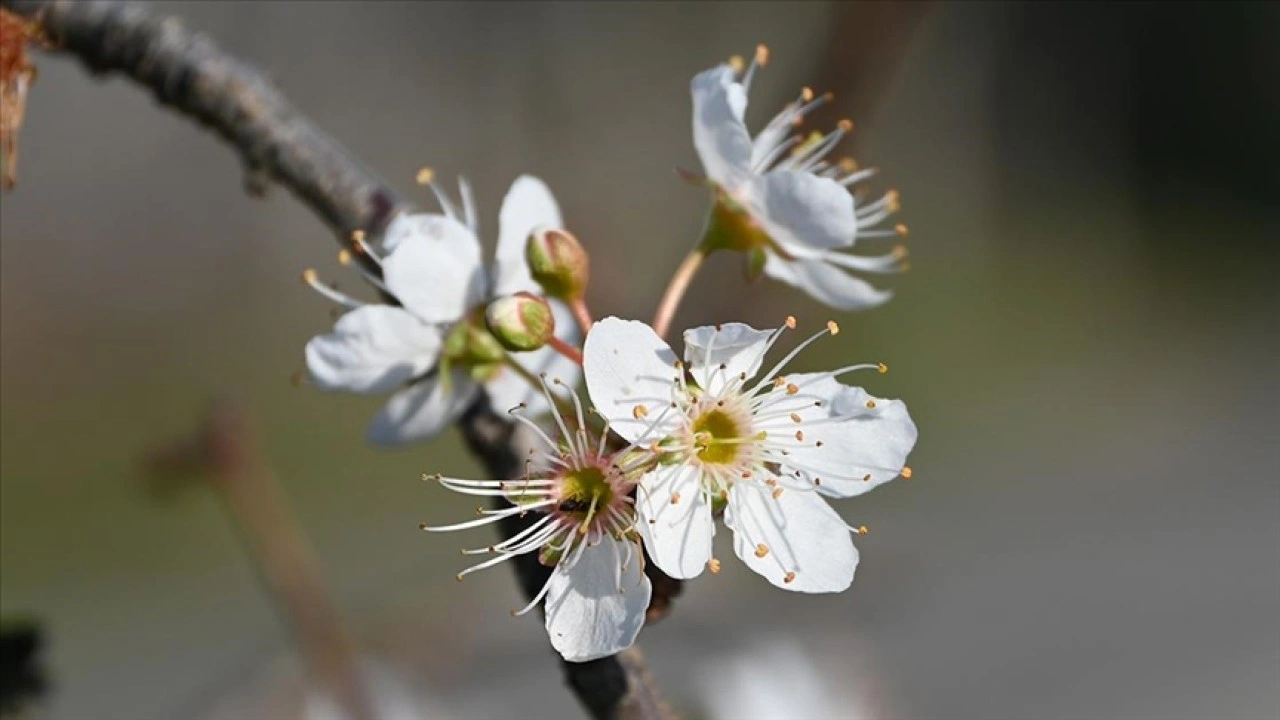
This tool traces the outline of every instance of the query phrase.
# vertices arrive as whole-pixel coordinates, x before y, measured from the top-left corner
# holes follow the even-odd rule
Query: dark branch
[[[120,73],[151,90],[161,103],[205,125],[233,146],[244,160],[254,190],[269,179],[287,187],[345,240],[356,229],[377,234],[406,203],[332,138],[320,131],[253,67],[223,52],[209,38],[186,31],[175,17],[159,17],[128,3],[57,0],[0,0],[0,6],[27,18],[37,20],[55,51],[78,57],[93,73]],[[660,718],[669,716],[649,681],[637,652],[580,664],[564,663],[565,680],[594,718]],[[470,449],[494,478],[516,478],[522,468],[512,444],[513,428],[482,402],[471,408],[460,423]],[[542,583],[532,584],[543,570],[526,564],[516,569],[524,591],[538,590]]]

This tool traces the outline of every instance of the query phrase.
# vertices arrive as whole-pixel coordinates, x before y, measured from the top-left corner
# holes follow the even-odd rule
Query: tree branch
[[[118,72],[150,90],[162,104],[205,125],[235,148],[245,163],[251,191],[260,192],[268,179],[285,186],[338,234],[342,243],[356,230],[378,234],[396,213],[410,206],[339,144],[313,125],[257,69],[223,52],[207,37],[188,32],[175,17],[159,17],[128,3],[63,0],[0,0],[0,6],[38,23],[52,45],[52,51],[76,56],[95,74]],[[670,716],[655,692],[637,652],[586,663],[563,663],[566,682],[594,719],[650,719]],[[484,399],[470,409],[460,422],[470,450],[493,477],[514,479],[522,468],[513,445],[513,427],[491,411]],[[530,584],[543,569],[526,564],[516,570],[525,593],[542,586]]]

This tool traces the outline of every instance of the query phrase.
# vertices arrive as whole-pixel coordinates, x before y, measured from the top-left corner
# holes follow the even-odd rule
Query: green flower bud
[[[576,238],[566,231],[552,228],[537,228],[531,233],[526,246],[526,260],[533,278],[541,286],[548,297],[571,301],[579,299],[585,291],[589,276],[589,261],[587,253]]]
[[[506,349],[514,351],[529,351],[541,348],[553,337],[555,329],[554,315],[545,299],[527,292],[520,292],[492,301],[485,310],[485,322],[492,336]]]

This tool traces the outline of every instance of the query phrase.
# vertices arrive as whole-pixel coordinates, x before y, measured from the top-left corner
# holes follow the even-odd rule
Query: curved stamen
[[[302,274],[302,281],[321,295],[333,302],[349,309],[358,309],[365,304],[320,281],[317,273],[314,269],[308,268]]]

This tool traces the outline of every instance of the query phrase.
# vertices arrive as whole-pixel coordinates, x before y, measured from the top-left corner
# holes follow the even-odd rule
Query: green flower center
[[[693,423],[692,428],[697,457],[703,462],[710,464],[730,464],[736,459],[742,444],[743,429],[738,420],[723,410],[713,409],[698,416]]]
[[[771,239],[757,223],[751,214],[723,191],[717,191],[716,198],[702,243],[703,248],[709,251],[719,249],[735,251],[749,251],[771,247]]]
[[[595,510],[606,507],[613,501],[613,488],[607,480],[604,471],[598,467],[590,466],[569,471],[562,480],[560,496],[559,511],[584,519],[589,519],[589,515],[593,510],[593,504]]]

